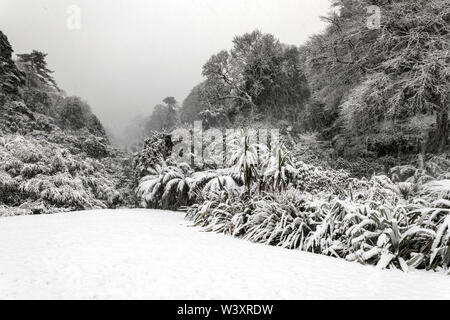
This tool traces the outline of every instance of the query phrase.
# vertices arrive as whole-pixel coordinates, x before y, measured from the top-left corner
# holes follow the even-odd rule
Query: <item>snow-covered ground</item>
[[[450,299],[450,276],[429,272],[403,273],[399,271],[382,271],[375,268],[328,257],[256,244],[222,235],[201,232],[196,228],[187,227],[182,214],[152,210],[118,210],[114,211],[97,211],[41,216],[20,216],[0,219],[0,298],[89,299],[117,298],[174,299],[408,299]]]

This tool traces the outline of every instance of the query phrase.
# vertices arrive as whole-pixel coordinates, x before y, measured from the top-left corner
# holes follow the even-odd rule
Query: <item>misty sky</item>
[[[0,0],[0,28],[8,37],[16,53],[29,52],[34,49],[48,53],[49,68],[55,71],[54,76],[59,85],[70,95],[78,95],[88,102],[105,126],[118,133],[132,117],[149,114],[154,106],[167,96],[174,96],[181,103],[192,87],[202,81],[201,68],[211,55],[223,49],[230,49],[233,36],[258,29],[264,32],[273,34],[284,43],[299,45],[305,42],[309,36],[324,30],[324,23],[318,18],[329,11],[329,0]],[[66,23],[69,15],[66,11],[71,4],[81,8],[81,30],[69,30]]]

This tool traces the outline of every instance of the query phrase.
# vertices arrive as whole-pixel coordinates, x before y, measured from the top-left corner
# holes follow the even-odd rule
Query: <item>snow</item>
[[[202,232],[198,228],[188,227],[181,213],[153,210],[104,210],[50,215],[9,217],[0,219],[0,298],[5,299],[450,299],[450,277],[443,274],[423,271],[404,273],[400,271],[380,270],[376,268],[319,255],[256,244],[222,235]]]

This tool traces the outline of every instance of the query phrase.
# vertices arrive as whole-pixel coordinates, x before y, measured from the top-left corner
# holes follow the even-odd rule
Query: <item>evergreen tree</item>
[[[18,63],[25,73],[26,73],[27,77],[28,86],[32,87],[36,87],[40,88],[44,86],[53,88],[60,91],[55,80],[53,79],[52,75],[53,71],[48,68],[46,60],[47,54],[39,51],[34,50],[29,54],[18,54]]]
[[[12,54],[13,50],[5,34],[0,30],[0,92],[5,92],[3,93],[17,95],[19,87],[25,84],[24,78],[24,74],[18,70],[12,58]]]

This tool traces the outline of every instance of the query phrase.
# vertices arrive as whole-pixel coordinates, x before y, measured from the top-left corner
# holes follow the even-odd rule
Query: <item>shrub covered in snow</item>
[[[450,237],[449,225],[450,202],[436,197],[432,194],[424,193],[422,198],[413,198],[405,200],[397,186],[386,177],[378,177],[368,182],[366,188],[340,196],[330,193],[311,194],[293,188],[277,193],[266,193],[248,198],[242,197],[242,189],[236,189],[232,192],[223,191],[209,194],[203,203],[191,206],[187,213],[187,218],[208,231],[222,232],[260,243],[307,251],[375,265],[381,268],[398,268],[406,271],[414,268],[440,270],[448,270],[450,263],[449,243]]]
[[[434,180],[441,180],[450,179],[450,160],[448,154],[443,154],[439,156],[434,156],[427,160],[423,159],[422,155],[418,156],[417,165],[404,165],[393,167],[390,171],[390,175],[393,181],[400,182],[408,182],[425,183]]]
[[[222,169],[198,172],[193,172],[188,164],[184,163],[170,166],[164,162],[163,165],[158,165],[150,171],[150,175],[143,177],[140,181],[136,191],[141,206],[148,208],[155,208],[176,210],[187,206],[193,203],[201,201],[203,195],[212,192],[225,189],[234,189],[238,184],[239,178],[232,170]]]
[[[229,140],[229,145],[230,150],[228,162],[230,167],[221,169],[193,172],[188,164],[184,163],[180,165],[169,165],[173,162],[171,158],[166,158],[160,153],[156,155],[152,153],[148,160],[146,169],[140,171],[150,173],[139,180],[139,186],[135,189],[141,205],[152,208],[179,208],[182,202],[184,206],[191,203],[201,201],[206,193],[246,186],[247,196],[264,188],[285,188],[286,184],[284,180],[288,175],[292,180],[295,174],[291,165],[291,158],[287,154],[285,148],[281,146],[274,147],[271,156],[263,145],[251,144],[248,136],[248,132],[242,131],[240,135],[232,135]],[[163,203],[172,203],[166,198],[174,194],[171,190],[176,187],[181,192],[175,199],[184,199],[180,201],[176,201],[169,207]]]
[[[142,178],[152,172],[157,166],[162,164],[170,155],[172,151],[173,146],[170,135],[165,134],[157,132],[153,132],[144,142],[143,149],[135,153],[133,157],[133,169],[136,179],[138,180]]]
[[[189,189],[187,179],[190,170],[189,166],[168,166],[164,163],[163,165],[156,164],[153,169],[149,168],[148,170],[150,174],[141,179],[138,187],[136,191],[137,195],[141,202],[141,206],[149,208],[176,209],[189,204]]]
[[[137,174],[146,172],[148,175],[139,178],[139,184],[136,188],[136,192],[140,205],[151,208],[176,209],[191,203],[199,203],[206,197],[208,192],[214,192],[245,187],[246,191],[246,197],[267,192],[277,192],[293,187],[303,191],[314,192],[328,191],[338,194],[353,184],[357,184],[357,180],[351,178],[343,171],[325,170],[300,162],[295,163],[292,155],[282,143],[274,144],[270,150],[264,145],[252,143],[247,131],[243,131],[238,135],[231,136],[228,145],[230,151],[227,158],[229,167],[220,169],[194,172],[186,163],[181,164],[182,168],[177,165],[170,165],[174,161],[161,152],[157,152],[164,143],[162,136],[148,139],[143,151],[135,156],[135,163],[139,163]],[[174,198],[175,193],[171,191],[178,183],[183,192]],[[171,203],[167,196],[172,197],[174,202],[170,205],[163,205],[163,203]]]
[[[97,160],[81,155],[74,155],[60,145],[49,142],[42,139],[16,135],[6,135],[0,138],[0,206],[16,207],[22,213],[46,213],[58,211],[114,207],[120,204],[123,200],[117,189],[119,180],[114,169]]]
[[[352,178],[343,170],[327,170],[296,161],[282,144],[273,146],[270,150],[251,144],[245,132],[234,140],[228,168],[198,172],[193,172],[186,163],[178,166],[164,163],[149,171],[150,175],[143,177],[136,192],[145,207],[176,209],[189,204],[186,217],[205,230],[224,233],[252,241],[286,248],[303,250],[373,265],[383,268],[448,270],[450,266],[450,186],[446,159],[434,158],[422,165],[423,169],[412,167],[394,168],[391,173],[392,179],[385,175],[373,176],[370,180]]]
[[[299,162],[294,166],[289,154],[283,147],[275,148],[265,162],[253,164],[257,171],[253,176],[255,186],[249,198],[247,188],[241,183],[230,189],[220,188],[213,191],[203,190],[200,200],[188,208],[186,217],[207,231],[221,232],[256,242],[293,249],[298,249],[378,266],[382,268],[416,269],[448,270],[450,266],[450,225],[450,183],[442,178],[448,177],[442,164],[435,166],[436,159],[425,165],[426,171],[398,168],[393,171],[410,171],[412,177],[405,182],[393,182],[388,176],[375,176],[368,180],[353,179],[344,171],[325,170]],[[418,172],[434,172],[433,176],[442,180],[416,179]],[[269,176],[270,183],[265,182]]]
[[[335,193],[339,193],[343,190],[347,190],[354,184],[358,184],[359,180],[350,177],[350,176],[345,170],[336,170],[330,169],[326,170],[319,167],[312,166],[302,162],[297,162],[295,166],[295,173],[294,186],[300,190],[314,193],[318,192],[327,191]]]

